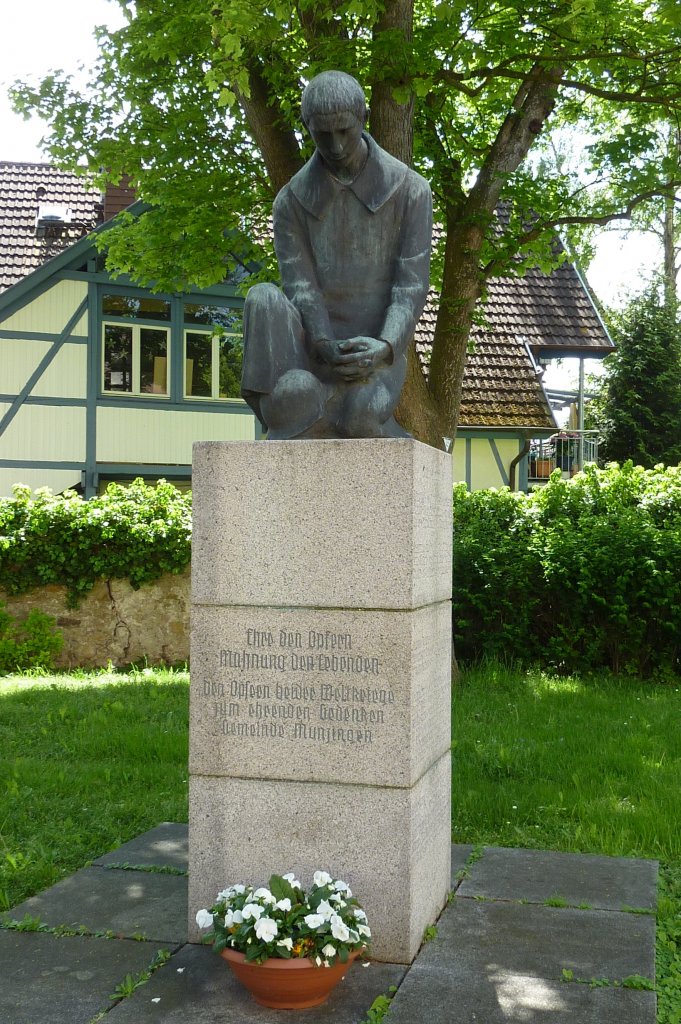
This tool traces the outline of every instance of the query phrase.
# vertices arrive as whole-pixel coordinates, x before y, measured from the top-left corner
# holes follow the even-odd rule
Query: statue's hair
[[[367,110],[365,95],[358,81],[350,75],[340,71],[325,71],[314,77],[305,88],[302,95],[301,108],[303,122],[307,125],[315,114],[325,115],[342,112],[352,112],[362,123],[366,120]]]

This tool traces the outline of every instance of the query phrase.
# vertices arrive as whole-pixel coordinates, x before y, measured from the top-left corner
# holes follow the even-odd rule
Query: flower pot
[[[547,459],[538,459],[536,462],[536,478],[542,479],[546,479],[550,477],[553,468],[551,460]]]
[[[348,961],[344,964],[338,961],[331,967],[318,966],[309,958],[294,958],[288,959],[270,958],[259,964],[247,962],[244,954],[230,949],[224,949],[220,954],[228,963],[236,976],[249,991],[257,1003],[267,1007],[281,1009],[300,1009],[319,1005],[325,1002],[336,984],[342,980],[354,959],[360,954],[356,951],[351,952]]]

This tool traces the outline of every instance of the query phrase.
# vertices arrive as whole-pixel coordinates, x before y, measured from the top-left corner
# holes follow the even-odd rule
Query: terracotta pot
[[[352,962],[360,953],[351,952],[347,963],[343,964],[338,961],[331,967],[318,966],[308,958],[295,958],[287,959],[271,958],[260,964],[246,962],[245,954],[226,948],[220,954],[229,964],[235,975],[249,991],[257,1003],[267,1007],[281,1009],[299,1009],[319,1005],[325,1002],[333,989],[344,977]]]

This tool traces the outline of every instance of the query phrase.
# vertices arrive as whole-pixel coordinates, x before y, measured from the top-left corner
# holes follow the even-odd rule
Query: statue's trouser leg
[[[298,436],[323,417],[329,389],[310,372],[303,328],[298,311],[280,290],[271,284],[259,284],[249,290],[244,309],[244,355],[242,377],[242,394],[262,423],[271,439],[284,439]]]

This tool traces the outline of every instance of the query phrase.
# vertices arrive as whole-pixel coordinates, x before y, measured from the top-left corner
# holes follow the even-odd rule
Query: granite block
[[[538,903],[557,897],[574,906],[585,904],[595,909],[621,910],[626,907],[655,910],[657,887],[657,862],[653,860],[487,847],[482,856],[470,868],[458,891],[460,897],[483,897],[505,900],[525,900]]]
[[[358,1024],[366,1019],[368,1010],[375,998],[401,983],[406,968],[398,965],[371,963],[369,967],[354,964],[323,1006],[308,1009],[297,1015],[289,1010],[268,1009],[256,1004],[236,979],[226,963],[208,948],[185,946],[142,987],[112,1010],[106,1017],[113,1024],[185,1024],[188,1020],[195,1024],[287,1024],[304,1019],[305,1024]]]
[[[405,609],[448,600],[451,596],[452,492],[452,456],[408,438],[263,442],[201,442],[194,444],[193,485],[192,597],[194,604],[256,605],[278,607]]]
[[[42,933],[22,933],[0,930],[0,959],[2,979],[0,986],[0,1021],[5,1024],[89,1024],[100,1013],[105,1013],[116,1001],[110,997],[116,987],[129,974],[136,974],[148,968],[161,947],[152,943],[125,941],[112,941],[82,937],[58,937]]]
[[[41,893],[27,899],[10,910],[3,918],[22,920],[24,916],[39,917],[42,923],[51,926],[63,925],[76,926],[83,925],[92,932],[111,931],[120,936],[143,935],[146,939],[172,943],[184,942],[186,938],[187,900],[187,877],[183,876],[126,870],[97,868],[82,869]]]
[[[424,928],[435,920],[446,900],[450,883],[450,817],[451,765],[448,751],[411,789],[194,776],[190,780],[190,856],[189,941],[201,938],[194,920],[197,909],[211,905],[218,891],[234,881],[265,883],[273,872],[295,871],[307,886],[315,869],[322,869],[347,881],[365,908],[372,928],[372,955],[376,960],[409,964],[419,948]]]
[[[655,1024],[654,993],[610,988],[592,989],[587,985],[563,982],[563,970],[572,970],[576,979],[606,978],[611,982],[636,974],[654,978],[654,921],[648,917],[599,911],[584,911],[462,899],[457,896],[439,919],[437,937],[423,948],[393,1003],[388,1018],[391,1024],[410,1024],[421,1019],[418,1008],[428,1007],[428,1024],[450,1024],[454,1005],[457,1021],[493,1024],[527,1020],[535,1024],[620,1024]]]
[[[132,866],[150,866],[171,868],[181,871],[186,871],[188,866],[188,825],[180,823],[165,822],[93,861],[94,865],[104,866],[112,864],[126,864]]]
[[[411,611],[345,611],[196,606],[192,618],[190,745],[190,771],[197,774],[409,787],[450,748],[451,665],[449,601]]]

